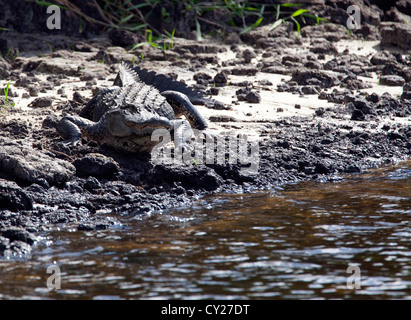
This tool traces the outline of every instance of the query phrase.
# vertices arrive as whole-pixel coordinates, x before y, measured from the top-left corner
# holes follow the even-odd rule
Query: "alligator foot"
[[[81,137],[80,139],[76,138],[70,138],[72,139],[68,139],[62,142],[61,142],[63,146],[68,147],[73,147],[82,145],[81,141]]]
[[[184,115],[190,124],[192,128],[197,128],[195,129],[203,130],[207,128],[207,124],[205,120],[194,106],[190,101],[187,96],[179,92],[173,91],[165,91],[161,93],[166,99],[173,109],[176,117],[181,117],[179,116]]]
[[[67,147],[71,147],[81,145],[82,132],[80,128],[92,128],[95,123],[87,119],[81,117],[69,116],[65,116],[57,125],[57,130],[63,137],[67,139],[62,144]]]

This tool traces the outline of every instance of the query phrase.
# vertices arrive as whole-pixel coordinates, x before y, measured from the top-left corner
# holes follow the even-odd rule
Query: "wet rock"
[[[4,251],[9,248],[10,240],[7,238],[0,236],[0,255],[3,254]]]
[[[255,52],[251,49],[247,49],[243,51],[242,54],[243,57],[245,62],[248,63],[250,63],[252,59],[256,57],[257,56]]]
[[[111,65],[111,64],[119,62],[118,61],[118,59],[111,53],[108,50],[100,49],[95,55],[92,59],[97,61],[103,64]]]
[[[51,128],[55,129],[60,120],[57,116],[53,115],[49,115],[43,120],[42,124],[42,128]]]
[[[101,230],[105,230],[111,227],[114,223],[115,222],[104,219],[95,219],[97,220],[82,222],[80,222],[77,228],[77,230],[82,231],[90,231]]]
[[[4,229],[0,230],[0,234],[5,238],[9,238],[10,242],[18,241],[21,241],[30,245],[34,244],[34,243],[37,239],[35,235],[29,232],[25,229],[20,227],[11,227]]]
[[[396,58],[391,52],[384,50],[379,52],[378,52],[373,56],[372,56],[371,60],[370,60],[373,65],[384,65],[388,63],[388,62],[397,63]]]
[[[209,89],[210,90],[205,93],[215,96],[219,94],[219,88],[215,87],[213,87]]]
[[[96,77],[89,72],[86,72],[78,78],[82,81],[88,81],[96,79],[94,78]]]
[[[228,105],[226,105],[219,101],[211,101],[213,102],[208,102],[204,105],[208,108],[218,110],[229,110],[232,108]]]
[[[407,102],[407,100],[401,101],[390,96],[391,95],[383,94],[379,102],[375,105],[375,109],[377,114],[383,116],[392,116],[405,117],[411,114],[411,103]]]
[[[411,100],[411,83],[406,83],[403,87],[403,92],[401,96],[402,99],[407,99]]]
[[[241,75],[254,76],[258,71],[259,70],[255,67],[236,67],[232,69],[231,72],[234,75]]]
[[[376,93],[373,93],[369,95],[366,98],[366,100],[371,102],[376,103],[380,100],[380,96]]]
[[[212,122],[237,122],[237,121],[233,116],[223,115],[213,115],[209,117],[209,121]]]
[[[206,87],[210,82],[210,81],[212,78],[213,77],[208,74],[203,72],[199,72],[199,73],[194,74],[193,79],[198,83],[196,84],[204,85]]]
[[[259,28],[256,28],[247,32],[240,34],[240,38],[244,41],[252,44],[256,44],[263,47],[267,47],[273,45],[274,47],[278,47],[273,43],[281,43],[283,40],[278,38],[284,38],[288,41],[288,37],[292,36],[293,28],[293,23],[287,22],[272,30],[270,30],[270,26],[263,26]],[[290,41],[294,42],[293,40]]]
[[[322,65],[317,61],[307,61],[304,65],[304,67],[311,69],[319,70],[322,69]]]
[[[3,142],[0,146],[0,169],[9,176],[15,179],[22,180],[27,182],[43,184],[43,179],[49,183],[52,184],[66,181],[75,174],[75,167],[67,161],[53,158],[52,157],[32,148],[27,145],[10,142],[5,143],[3,139]]]
[[[217,53],[221,52],[225,52],[227,49],[223,47],[218,45],[208,44],[188,44],[186,45],[179,45],[174,48],[174,51],[181,53],[184,53],[188,51],[193,54],[204,53],[214,54]]]
[[[337,56],[333,59],[327,62],[324,66],[324,70],[331,70],[342,74],[346,77],[348,76],[355,80],[355,75],[370,76],[363,70],[371,65],[368,58],[363,57],[353,54],[347,54],[343,55]]]
[[[84,52],[91,52],[93,51],[93,47],[85,42],[79,41],[80,42],[76,42],[73,46],[73,48],[75,51]]]
[[[183,188],[196,190],[203,189],[209,191],[215,190],[223,184],[222,178],[212,169],[205,166],[194,166],[196,167],[188,166],[177,166],[156,165],[149,173],[148,179],[152,184],[160,185],[165,182],[169,182],[176,181],[180,182]]]
[[[110,40],[114,46],[128,47],[145,41],[144,36],[143,36],[139,33],[116,29],[112,29],[108,34],[108,36]]]
[[[94,194],[95,194],[99,193],[102,189],[102,186],[99,180],[98,180],[94,177],[88,177],[88,178],[85,184],[84,185],[85,189]]]
[[[354,109],[351,116],[351,120],[358,121],[363,121],[365,120],[365,116],[363,112],[362,111],[358,109]]]
[[[0,56],[0,78],[3,79],[8,79],[10,75],[11,67],[9,63],[4,59]]]
[[[363,23],[361,28],[358,31],[357,35],[363,35],[364,39],[372,41],[381,40],[379,29],[377,26],[378,25],[372,25],[368,23],[364,22],[366,23]]]
[[[0,133],[2,133],[8,138],[12,137],[14,138],[23,139],[27,137],[30,133],[29,127],[27,123],[25,122],[20,122],[17,120],[9,120],[11,121],[7,122],[0,123]],[[0,144],[1,142],[3,140],[0,140]]]
[[[258,85],[266,87],[272,86],[273,84],[272,82],[266,79],[262,79],[264,80],[259,80],[257,81]]]
[[[110,157],[107,157],[101,154],[93,153],[88,154],[82,158],[76,159],[73,163],[77,171],[77,174],[81,175],[90,176],[110,176],[114,174],[119,171],[119,166],[115,160]]]
[[[342,25],[331,23],[324,24],[308,25],[301,29],[301,35],[304,37],[325,39],[331,42],[336,42],[342,39],[347,37],[346,27]]]
[[[185,194],[186,192],[186,191],[182,186],[178,186],[174,188],[170,191],[178,195]]]
[[[247,87],[244,88],[240,88],[240,89],[236,91],[237,99],[240,101],[246,101],[250,103],[259,103],[261,102],[261,98],[260,93]]]
[[[33,208],[33,203],[32,199],[28,196],[26,192],[14,182],[2,179],[0,179],[0,209],[7,209],[12,211],[25,210],[29,210]]]
[[[302,59],[301,57],[297,55],[288,54],[283,56],[281,61],[283,65],[284,64],[287,65],[287,62],[291,62],[298,63],[302,61]]]
[[[316,94],[318,95],[321,90],[319,87],[311,86],[304,86],[300,88],[302,89],[301,90],[303,94],[308,95],[312,95]]]
[[[327,163],[326,161],[322,161],[315,164],[314,173],[321,174],[328,174],[332,173],[336,171],[335,166],[330,163]]]
[[[217,84],[221,84],[223,85],[227,84],[228,80],[228,77],[226,73],[224,72],[220,72],[216,74],[214,78],[214,82]]]
[[[31,82],[31,81],[28,77],[24,75],[20,75],[18,79],[17,80],[16,79],[15,86],[20,87],[27,87]]]
[[[25,256],[31,253],[31,247],[28,243],[21,241],[17,240],[10,243],[10,247],[11,255],[14,256]]]
[[[350,79],[346,80],[343,80],[342,82],[342,86],[349,90],[358,90],[363,89],[370,88],[373,86],[369,83],[365,82],[360,79]]]
[[[411,0],[400,0],[395,3],[396,8],[401,12],[409,16],[411,16]]]
[[[39,94],[39,88],[34,86],[30,86],[32,87],[29,87],[29,95],[32,97],[37,97]]]
[[[382,75],[380,78],[380,83],[381,85],[394,86],[402,86],[405,84],[405,80],[401,76],[393,75]]]
[[[38,61],[38,65],[35,71],[50,74],[56,74],[58,75],[63,74],[69,76],[73,76],[77,75],[78,69],[78,62],[61,57],[56,57],[51,59],[49,58],[43,58]]]
[[[83,193],[84,191],[82,187],[78,181],[68,181],[64,183],[64,188],[71,192],[72,193]]]
[[[375,109],[373,106],[372,102],[371,102],[366,99],[362,97],[355,97],[351,103],[350,101],[347,105],[348,109],[352,110],[351,120],[359,121],[363,121],[366,120],[366,115],[374,115],[375,113]]]
[[[250,103],[259,103],[261,102],[261,98],[260,94],[256,91],[252,90],[254,91],[250,91],[245,97],[245,100]]]
[[[85,103],[86,100],[85,99],[78,91],[74,91],[76,92],[73,92],[73,101],[77,102],[81,104]]]
[[[411,25],[404,23],[393,22],[387,23],[382,23],[381,32],[382,39],[381,40],[381,45],[394,45],[406,50],[411,49]]]
[[[241,43],[241,39],[238,33],[232,32],[228,33],[227,33],[225,37],[225,42],[228,44],[235,45],[239,43]]]
[[[372,103],[366,100],[366,99],[362,97],[358,97],[354,99],[353,104],[355,108],[360,110],[365,114],[369,114],[373,113],[373,108]]]
[[[290,69],[286,67],[282,66],[266,66],[261,69],[261,72],[277,74],[281,74],[286,75],[290,73]]]
[[[327,41],[323,41],[319,43],[315,43],[310,49],[311,52],[319,54],[327,54],[334,55],[338,53],[338,51],[334,45],[331,42]]]
[[[29,105],[29,107],[36,108],[40,108],[51,107],[52,105],[53,98],[49,97],[41,97],[34,99]]]
[[[398,22],[403,23],[410,23],[411,19],[411,17],[408,16],[399,11],[396,7],[391,7],[391,9],[387,11],[386,12],[385,17],[384,17],[386,21]]]
[[[296,81],[300,85],[319,85],[323,88],[329,88],[333,86],[339,85],[341,82],[336,73],[329,73],[319,70],[314,70],[306,68],[297,68],[293,70],[292,77],[291,81]]]
[[[257,42],[257,46],[263,49],[267,49],[272,48],[270,49],[277,48],[287,48],[295,46],[301,44],[300,40],[297,38],[290,38],[282,36],[283,37],[270,38],[268,37],[259,39]]]
[[[323,107],[319,107],[319,108],[315,110],[315,114],[318,116],[323,116],[325,112],[325,109]]]
[[[396,75],[400,76],[406,80],[406,82],[411,81],[411,69],[402,66],[401,64],[397,63],[387,62],[389,63],[385,64],[382,70],[382,75]]]

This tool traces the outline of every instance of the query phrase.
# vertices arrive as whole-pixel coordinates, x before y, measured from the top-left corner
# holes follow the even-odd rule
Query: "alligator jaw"
[[[131,129],[134,134],[139,135],[143,135],[150,134],[157,129],[165,129],[169,131],[172,129],[172,125],[169,119],[162,117],[152,117],[146,118],[138,117],[134,116],[126,116],[123,120],[124,124]]]

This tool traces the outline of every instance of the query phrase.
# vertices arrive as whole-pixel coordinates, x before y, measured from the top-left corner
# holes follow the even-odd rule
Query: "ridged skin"
[[[182,147],[186,142],[185,137],[189,136],[192,128],[203,130],[207,128],[206,122],[192,104],[189,98],[183,93],[169,90],[161,92],[155,87],[140,80],[138,74],[129,66],[122,63],[113,86],[102,90],[90,100],[78,116],[65,116],[56,127],[63,136],[69,137],[69,144],[78,144],[81,140],[81,136],[85,136],[99,143],[104,143],[116,149],[131,152],[150,152],[157,142],[150,141],[152,132],[157,129],[164,129],[171,131],[176,124],[180,127],[176,131],[179,135],[175,141],[176,147]],[[187,120],[176,120],[181,114],[185,116]],[[164,76],[156,79],[163,80]]]

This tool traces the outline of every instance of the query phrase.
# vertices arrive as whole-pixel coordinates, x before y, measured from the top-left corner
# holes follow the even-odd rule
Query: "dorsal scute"
[[[138,75],[129,65],[122,61],[119,67],[119,72],[114,82],[114,85],[117,85],[122,87],[133,83],[140,82],[139,76]]]

